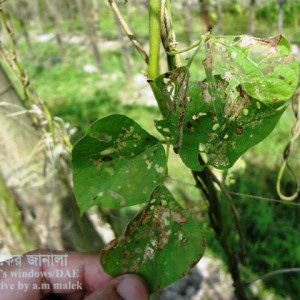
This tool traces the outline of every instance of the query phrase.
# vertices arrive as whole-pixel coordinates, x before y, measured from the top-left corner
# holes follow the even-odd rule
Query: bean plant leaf
[[[176,281],[186,274],[200,259],[204,255],[205,243],[203,235],[198,225],[191,217],[175,200],[166,187],[159,187],[154,190],[149,202],[144,208],[127,226],[124,233],[121,237],[114,240],[104,247],[100,255],[101,264],[105,272],[113,276],[128,273],[132,273],[140,275],[147,280],[151,292],[155,292]]]
[[[227,97],[227,101],[235,102],[235,98],[233,94],[233,88],[241,85],[243,90],[252,97],[261,101],[267,104],[271,104],[274,106],[279,106],[293,95],[298,83],[299,69],[297,61],[290,55],[291,49],[289,42],[284,36],[279,35],[274,37],[263,39],[256,38],[249,36],[235,36],[215,37],[207,41],[207,58],[205,62],[206,68],[212,70],[213,75],[219,74],[228,84],[226,88]]]
[[[74,189],[77,200],[82,213],[92,206],[97,205],[103,207],[117,208],[146,202],[149,198],[154,188],[160,183],[166,158],[164,149],[157,139],[149,134],[130,118],[122,115],[112,115],[97,121],[90,126],[87,133],[75,146],[72,153],[73,175]]]
[[[206,164],[222,169],[231,167],[238,158],[251,147],[258,143],[271,133],[285,109],[278,106],[291,97],[297,80],[298,66],[294,59],[289,54],[290,49],[288,43],[284,37],[278,37],[267,40],[261,40],[244,36],[245,37],[213,37],[207,46],[206,58],[203,62],[207,75],[206,80],[182,83],[176,78],[183,78],[177,73],[185,73],[189,71],[181,68],[159,76],[155,81],[158,88],[172,100],[173,105],[172,110],[165,120],[157,121],[155,126],[164,136],[172,137],[174,146],[185,164],[190,168],[196,170],[202,170]],[[174,93],[176,85],[184,86],[188,92]],[[254,53],[266,56],[258,60]],[[182,111],[182,107],[185,107],[184,117],[177,113]],[[262,65],[273,72],[266,73]],[[280,69],[285,74],[283,79],[283,75],[279,78]],[[178,150],[178,140],[181,142]],[[253,46],[257,44],[257,51]],[[248,49],[246,41],[249,41]],[[272,86],[273,81],[276,88]],[[189,79],[189,75],[184,77]],[[262,67],[262,71],[258,72]]]

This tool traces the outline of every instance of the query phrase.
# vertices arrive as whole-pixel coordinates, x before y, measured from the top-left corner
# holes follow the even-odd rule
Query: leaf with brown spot
[[[92,206],[96,205],[104,207],[116,208],[133,205],[140,203],[145,203],[150,196],[152,191],[160,182],[162,177],[160,172],[156,171],[161,169],[165,162],[165,152],[163,147],[156,138],[152,136],[131,119],[122,115],[112,115],[97,121],[90,126],[86,135],[74,146],[72,154],[73,174],[74,189],[77,201],[82,213]]]
[[[204,253],[205,249],[205,244],[203,235],[197,224],[192,218],[175,200],[165,186],[154,190],[148,203],[141,211],[127,226],[123,235],[119,238],[114,240],[104,247],[100,255],[101,264],[105,272],[113,276],[117,276],[126,273],[132,273],[137,274],[145,278],[149,285],[151,292],[155,292],[180,279],[184,273],[185,274],[200,260]]]
[[[219,75],[229,83],[226,90],[228,100],[229,98],[229,91],[233,88],[239,85],[252,97],[261,101],[273,107],[278,107],[291,98],[297,86],[299,71],[299,67],[297,62],[291,54],[291,48],[289,42],[284,36],[280,35],[263,39],[244,35],[239,37],[239,40],[235,40],[236,36],[228,36],[214,37],[207,42],[207,54],[211,59],[210,65],[205,64],[208,71],[213,70],[214,75]],[[278,99],[275,104],[273,101],[274,97]]]
[[[205,103],[201,97],[201,86],[197,83],[191,82],[189,86],[189,95],[195,100],[187,105],[187,111],[184,120],[185,124],[189,123],[189,127],[193,128],[192,132],[186,125],[183,129],[183,139],[179,154],[184,164],[191,169],[201,171],[208,164],[220,169],[225,169],[231,167],[240,156],[251,147],[255,145],[265,138],[274,128],[285,109],[286,108],[275,109],[267,105],[252,98],[239,109],[239,113],[229,122],[220,112],[225,110],[226,102],[219,98],[212,102]],[[176,138],[178,129],[177,126],[177,118],[174,114],[170,113],[164,120],[156,121],[156,127],[169,128],[169,136]],[[206,156],[207,160],[201,164],[199,160],[199,153]],[[215,111],[215,103],[219,100],[219,106],[217,116],[210,111]],[[243,99],[239,92],[239,101],[242,103]],[[247,115],[244,115],[243,110],[248,111]],[[158,129],[162,134],[164,133]]]
[[[188,83],[180,85],[185,88],[185,92],[177,93],[176,103],[184,102],[180,98],[181,94],[187,99],[192,98],[193,102],[185,101],[186,106],[183,121],[180,108],[175,105],[172,110],[164,120],[156,121],[157,130],[166,137],[171,137],[175,152],[179,154],[185,165],[194,170],[202,171],[206,164],[221,169],[230,168],[238,158],[247,150],[261,141],[271,133],[280,118],[286,107],[283,103],[287,101],[294,92],[298,76],[298,65],[295,60],[290,54],[290,46],[286,38],[281,36],[265,39],[260,39],[247,36],[221,36],[210,38],[206,43],[206,59],[202,60],[207,78],[203,81],[199,81],[190,74]],[[156,86],[163,92],[166,88],[162,83],[164,74],[155,79]],[[179,148],[176,142],[181,135],[181,143]],[[172,74],[180,73],[182,69],[174,70]],[[176,90],[176,81],[171,81],[174,86],[172,90]],[[184,124],[181,128],[178,124]],[[169,133],[165,133],[167,127]]]

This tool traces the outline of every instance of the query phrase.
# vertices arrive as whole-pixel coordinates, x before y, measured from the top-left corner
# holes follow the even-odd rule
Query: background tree
[[[283,24],[284,12],[283,8],[284,4],[285,1],[283,0],[278,0],[279,6],[278,21],[278,33],[282,33]]]
[[[211,24],[209,12],[209,1],[207,0],[199,0],[200,10],[200,14],[202,18],[202,20],[204,27],[204,31],[205,33],[210,31],[211,29]]]
[[[94,10],[93,4],[94,4],[93,0],[83,0],[84,6],[84,18],[86,25],[87,34],[93,53],[99,74],[101,75],[103,71],[101,58],[99,49],[98,45],[98,41],[96,27],[99,22],[97,15],[97,11]],[[82,10],[82,5],[81,8]]]
[[[219,36],[222,32],[222,1],[220,0],[216,0],[215,3],[216,13],[217,17],[216,32]]]
[[[255,31],[255,12],[256,4],[256,0],[250,0],[249,7],[249,18],[248,29],[248,33],[251,35],[253,35]]]
[[[193,34],[193,19],[191,15],[190,9],[189,2],[188,0],[182,0],[182,7],[185,24],[186,28],[186,33],[187,41],[190,45],[192,43],[194,39]]]

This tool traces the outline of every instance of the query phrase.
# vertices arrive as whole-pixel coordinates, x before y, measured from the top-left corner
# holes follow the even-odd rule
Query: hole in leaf
[[[99,139],[97,140],[107,143],[111,141],[112,139],[112,137],[107,135],[108,134],[96,132],[94,132],[89,135],[93,138]]]

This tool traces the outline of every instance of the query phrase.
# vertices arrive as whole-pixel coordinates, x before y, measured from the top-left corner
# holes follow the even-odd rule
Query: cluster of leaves
[[[279,107],[291,97],[298,83],[298,63],[289,55],[290,47],[288,41],[281,35],[270,39],[257,39],[247,36],[229,37],[213,37],[206,44],[206,58],[203,62],[206,72],[206,80],[201,82],[197,81],[189,82],[187,90],[186,86],[188,77],[186,68],[178,69],[160,76],[156,81],[157,85],[173,100],[174,107],[165,120],[156,122],[157,129],[164,135],[172,137],[174,146],[185,164],[193,170],[203,170],[205,163],[221,169],[228,168],[247,150],[268,136],[275,126],[285,109]],[[198,158],[201,153],[202,161]]]
[[[111,115],[92,124],[85,137],[79,141],[73,152],[74,187],[77,199],[82,212],[94,205],[105,207],[118,208],[147,202],[147,206],[128,224],[123,237],[113,241],[102,250],[101,260],[105,271],[112,275],[116,275],[129,272],[140,274],[148,280],[152,291],[156,291],[183,276],[202,256],[204,252],[204,241],[200,230],[197,225],[189,215],[175,200],[163,184],[166,168],[166,156],[164,148],[159,141],[144,130],[134,120],[122,115]],[[174,269],[179,253],[185,248],[186,257]],[[163,278],[158,278],[157,273],[169,275]]]
[[[109,244],[102,250],[101,261],[104,270],[113,276],[129,272],[139,274],[148,280],[152,292],[162,288],[183,276],[203,255],[205,247],[200,229],[190,216],[176,201],[164,185],[164,179],[167,174],[168,152],[169,146],[166,153],[162,143],[172,144],[175,151],[189,168],[202,171],[207,164],[222,169],[231,167],[234,163],[245,151],[265,138],[274,128],[285,108],[284,104],[291,96],[297,85],[298,77],[298,65],[290,55],[290,47],[288,41],[282,36],[266,39],[258,39],[247,36],[210,37],[206,44],[206,59],[202,62],[206,72],[206,80],[197,81],[190,77],[189,70],[192,60],[186,66],[159,76],[154,82],[170,105],[170,111],[166,119],[155,122],[157,130],[166,138],[163,142],[152,136],[131,119],[122,115],[111,115],[92,124],[87,133],[75,146],[73,152],[73,176],[75,193],[82,213],[92,206],[97,205],[102,207],[119,208],[140,203],[147,203],[139,214],[128,224],[123,235]],[[180,255],[184,251],[185,256]]]

